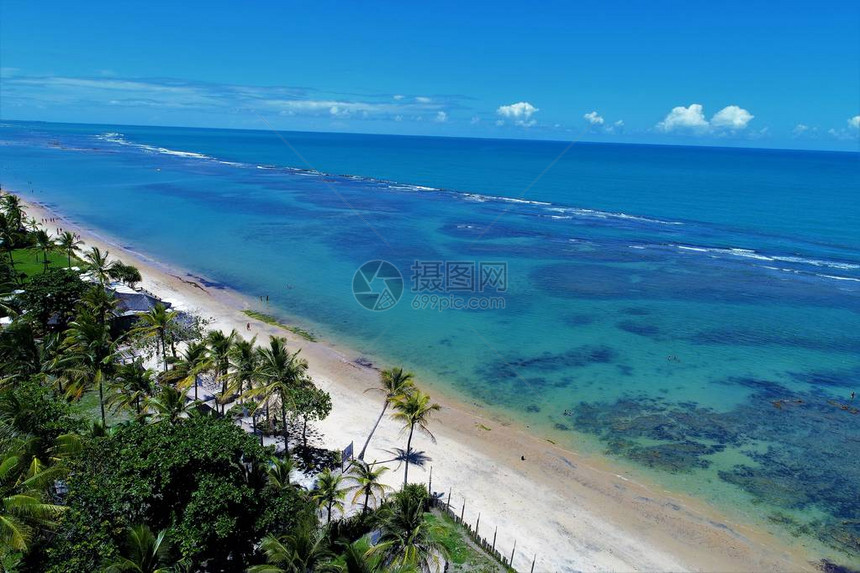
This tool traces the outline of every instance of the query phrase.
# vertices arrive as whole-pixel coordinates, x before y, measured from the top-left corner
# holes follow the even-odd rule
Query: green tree
[[[213,360],[205,343],[201,342],[191,342],[186,348],[178,359],[173,362],[173,368],[164,374],[164,380],[174,382],[179,390],[185,391],[188,387],[193,385],[194,391],[194,402],[198,401],[198,395],[199,377],[213,368]]]
[[[209,416],[195,416],[170,424],[119,424],[106,436],[84,438],[80,453],[71,459],[66,502],[68,509],[48,550],[48,572],[67,573],[96,570],[104,561],[118,555],[121,538],[127,527],[145,522],[153,531],[168,530],[167,538],[193,571],[239,571],[245,569],[247,559],[253,554],[255,541],[270,533],[291,533],[299,519],[312,514],[312,506],[305,493],[294,488],[279,491],[270,486],[264,472],[269,455],[254,439],[228,420]]]
[[[106,284],[109,278],[109,271],[111,264],[109,261],[109,251],[102,252],[98,247],[92,246],[84,255],[84,260],[89,270],[98,281],[102,285]]]
[[[319,508],[325,508],[327,515],[327,524],[331,524],[333,509],[343,510],[344,506],[343,501],[348,490],[343,485],[343,476],[333,473],[327,468],[318,475],[315,488],[311,493],[311,497],[316,503]]]
[[[35,232],[35,239],[36,245],[42,255],[43,261],[44,271],[47,271],[50,263],[48,256],[49,254],[57,249],[57,246],[46,231],[40,229]]]
[[[168,364],[167,355],[167,341],[176,325],[178,313],[167,309],[165,305],[161,303],[157,303],[151,310],[140,315],[138,325],[130,331],[134,334],[140,334],[146,337],[156,338],[156,355],[161,348],[163,369],[166,373]]]
[[[33,277],[29,282],[25,291],[20,297],[22,309],[39,324],[43,331],[47,330],[51,321],[57,330],[63,330],[75,314],[76,308],[87,289],[87,285],[74,273],[64,269],[51,269],[42,274]]]
[[[435,444],[435,438],[428,427],[432,412],[440,410],[440,405],[430,402],[431,398],[428,394],[416,390],[410,394],[400,397],[395,403],[392,417],[403,425],[403,431],[408,432],[404,478],[404,486],[407,484],[413,434],[416,428],[421,432],[427,435]]]
[[[143,404],[155,393],[155,384],[153,372],[145,367],[140,359],[118,366],[111,387],[112,394],[108,400],[108,405],[118,410],[131,410],[139,417],[142,413]]]
[[[177,423],[182,419],[191,415],[194,410],[195,402],[189,402],[184,392],[170,386],[163,386],[156,396],[150,398],[145,401],[146,409],[146,413],[142,416],[150,419],[155,423],[166,421],[172,425]]]
[[[229,372],[231,349],[238,335],[235,330],[226,335],[219,330],[213,330],[208,333],[205,338],[213,364],[215,382],[222,382],[222,387],[219,398],[222,405],[222,414],[224,413],[225,407],[224,399],[227,394],[228,377],[225,375]]]
[[[383,506],[379,515],[381,535],[377,544],[369,550],[370,555],[379,555],[388,570],[397,567],[415,567],[423,571],[440,570],[440,558],[447,556],[447,550],[440,544],[433,540],[425,525],[424,506],[422,500],[416,496],[403,493],[395,496],[393,503]]]
[[[105,569],[105,573],[173,573],[176,564],[171,560],[171,547],[165,539],[166,530],[162,530],[156,535],[145,525],[136,525],[127,530],[123,553],[115,558]]]
[[[296,411],[301,418],[303,423],[302,430],[302,440],[303,446],[306,450],[308,446],[307,439],[307,429],[309,421],[319,420],[323,420],[330,414],[332,407],[331,398],[329,394],[313,385],[309,380],[308,380],[294,392],[294,406]]]
[[[299,350],[291,354],[286,347],[286,339],[278,337],[270,337],[269,347],[259,349],[260,365],[258,373],[260,380],[260,385],[251,392],[251,396],[258,396],[267,402],[274,400],[280,408],[286,454],[289,455],[289,426],[287,418],[287,411],[295,408],[295,393],[298,388],[305,384],[308,379],[307,373],[308,363],[299,357]]]
[[[335,556],[329,546],[325,532],[317,529],[314,523],[308,522],[299,527],[296,531],[290,534],[279,536],[270,535],[263,538],[261,548],[265,555],[267,563],[263,565],[257,565],[247,569],[248,573],[312,573],[319,570]]]
[[[76,320],[69,325],[64,341],[65,355],[60,361],[65,367],[66,374],[70,376],[69,392],[75,397],[79,397],[88,386],[93,385],[98,388],[101,419],[102,426],[106,426],[104,386],[106,381],[111,380],[119,354],[117,343],[111,336],[107,326],[100,323],[97,317],[87,309],[81,309]]]
[[[357,503],[359,499],[363,498],[363,506],[362,513],[366,513],[369,508],[371,500],[378,501],[382,499],[386,491],[392,488],[380,482],[380,478],[389,469],[383,465],[376,468],[362,460],[354,460],[350,467],[348,479],[355,483],[349,489],[354,491],[354,495],[352,501],[353,504]]]
[[[400,367],[395,367],[383,371],[380,376],[381,385],[377,388],[371,388],[366,391],[376,391],[384,393],[384,401],[382,410],[375,423],[364,445],[358,455],[358,459],[363,460],[368,446],[380,422],[384,416],[389,406],[402,397],[413,392],[415,388],[412,373],[406,372]]]
[[[291,474],[295,467],[295,461],[288,455],[283,458],[272,457],[269,468],[267,472],[269,483],[278,490],[291,487]]]
[[[79,247],[83,244],[76,234],[70,231],[66,231],[60,234],[57,245],[67,256],[68,268],[71,268],[72,264],[72,257],[80,250]]]
[[[15,554],[25,554],[29,549],[35,533],[42,529],[52,527],[64,508],[61,506],[45,502],[45,490],[55,477],[54,472],[47,472],[39,465],[30,463],[32,459],[15,450],[7,450],[0,458],[0,558],[4,563]]]

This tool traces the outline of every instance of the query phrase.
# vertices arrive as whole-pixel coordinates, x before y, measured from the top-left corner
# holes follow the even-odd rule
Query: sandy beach
[[[801,547],[788,545],[774,535],[731,521],[703,502],[637,481],[609,461],[562,449],[510,421],[491,416],[477,407],[441,394],[434,388],[432,398],[442,406],[431,427],[438,442],[418,435],[413,445],[433,459],[425,469],[410,469],[410,477],[426,482],[433,467],[433,491],[451,492],[451,504],[459,510],[465,501],[464,518],[474,524],[480,513],[480,531],[491,539],[497,527],[497,548],[509,555],[516,540],[515,569],[529,572],[534,558],[534,571],[809,571],[816,570]],[[78,232],[87,245],[109,250],[111,255],[139,268],[143,276],[142,287],[171,302],[174,307],[208,318],[210,329],[235,330],[243,337],[264,341],[270,335],[285,336],[293,349],[301,348],[315,383],[332,394],[333,413],[317,426],[326,447],[339,449],[353,441],[359,450],[382,406],[377,394],[364,392],[377,383],[379,369],[390,365],[364,366],[356,363],[357,353],[326,342],[309,342],[285,330],[248,318],[241,310],[251,307],[251,301],[239,293],[204,287],[195,277],[117,245],[89,229],[78,226],[41,205],[28,200],[27,213],[37,219],[60,217],[61,221],[47,225],[52,233],[57,227]],[[389,449],[406,446],[398,425],[384,418],[364,459],[390,459]],[[402,479],[402,469],[392,465],[387,482],[397,486]]]

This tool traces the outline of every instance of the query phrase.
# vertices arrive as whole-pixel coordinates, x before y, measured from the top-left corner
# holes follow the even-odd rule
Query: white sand
[[[484,417],[479,409],[436,394],[433,398],[443,406],[431,426],[438,443],[418,434],[412,445],[432,458],[434,491],[453,491],[452,505],[459,511],[465,499],[465,518],[474,524],[480,512],[480,531],[491,540],[498,527],[497,548],[509,555],[516,539],[515,568],[528,572],[536,555],[535,571],[805,571],[814,569],[800,547],[789,546],[770,534],[728,521],[718,511],[699,501],[632,480],[608,461],[563,450],[504,421]],[[301,348],[316,384],[332,393],[333,413],[318,425],[327,447],[339,449],[354,441],[358,453],[382,406],[379,394],[363,392],[377,383],[378,371],[355,364],[356,353],[323,342],[311,343],[278,328],[247,318],[240,310],[251,307],[248,300],[236,293],[204,289],[190,276],[109,243],[92,232],[64,221],[47,225],[78,232],[89,246],[97,246],[142,270],[142,286],[178,307],[211,319],[210,328],[233,329],[248,338],[255,335],[264,343],[270,334],[287,337],[293,349]],[[398,425],[386,418],[380,425],[365,457],[367,461],[392,459],[389,449],[406,447]],[[31,202],[27,212],[37,219],[61,216]],[[396,487],[402,482],[403,468],[392,465],[387,482]],[[427,481],[429,469],[410,467],[410,481]]]

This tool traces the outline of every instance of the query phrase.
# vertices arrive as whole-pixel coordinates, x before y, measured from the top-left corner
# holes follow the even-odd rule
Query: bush
[[[115,555],[127,526],[146,523],[153,531],[168,529],[168,540],[199,570],[241,570],[256,541],[266,534],[288,532],[296,517],[313,509],[302,492],[276,490],[268,485],[264,467],[270,453],[258,445],[255,439],[225,419],[204,416],[185,419],[176,424],[161,423],[149,425],[135,423],[119,428],[110,436],[88,440],[81,455],[72,464],[69,479],[68,508],[49,554],[51,562],[49,572],[95,571],[99,564]]]

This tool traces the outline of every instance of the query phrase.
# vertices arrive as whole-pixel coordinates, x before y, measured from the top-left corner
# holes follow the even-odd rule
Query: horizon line
[[[150,128],[217,130],[226,131],[248,131],[271,132],[342,135],[447,139],[499,141],[551,143],[566,143],[596,145],[619,145],[661,147],[744,150],[757,151],[791,151],[821,153],[835,153],[860,154],[860,144],[857,150],[783,147],[762,147],[742,145],[717,145],[702,143],[613,142],[578,139],[557,139],[444,135],[412,134],[315,130],[301,130],[291,129],[275,130],[263,127],[259,128],[251,128],[204,126],[122,123],[83,122],[77,121],[55,121],[28,119],[9,119],[0,117],[0,122],[19,123],[33,123],[63,125]]]

